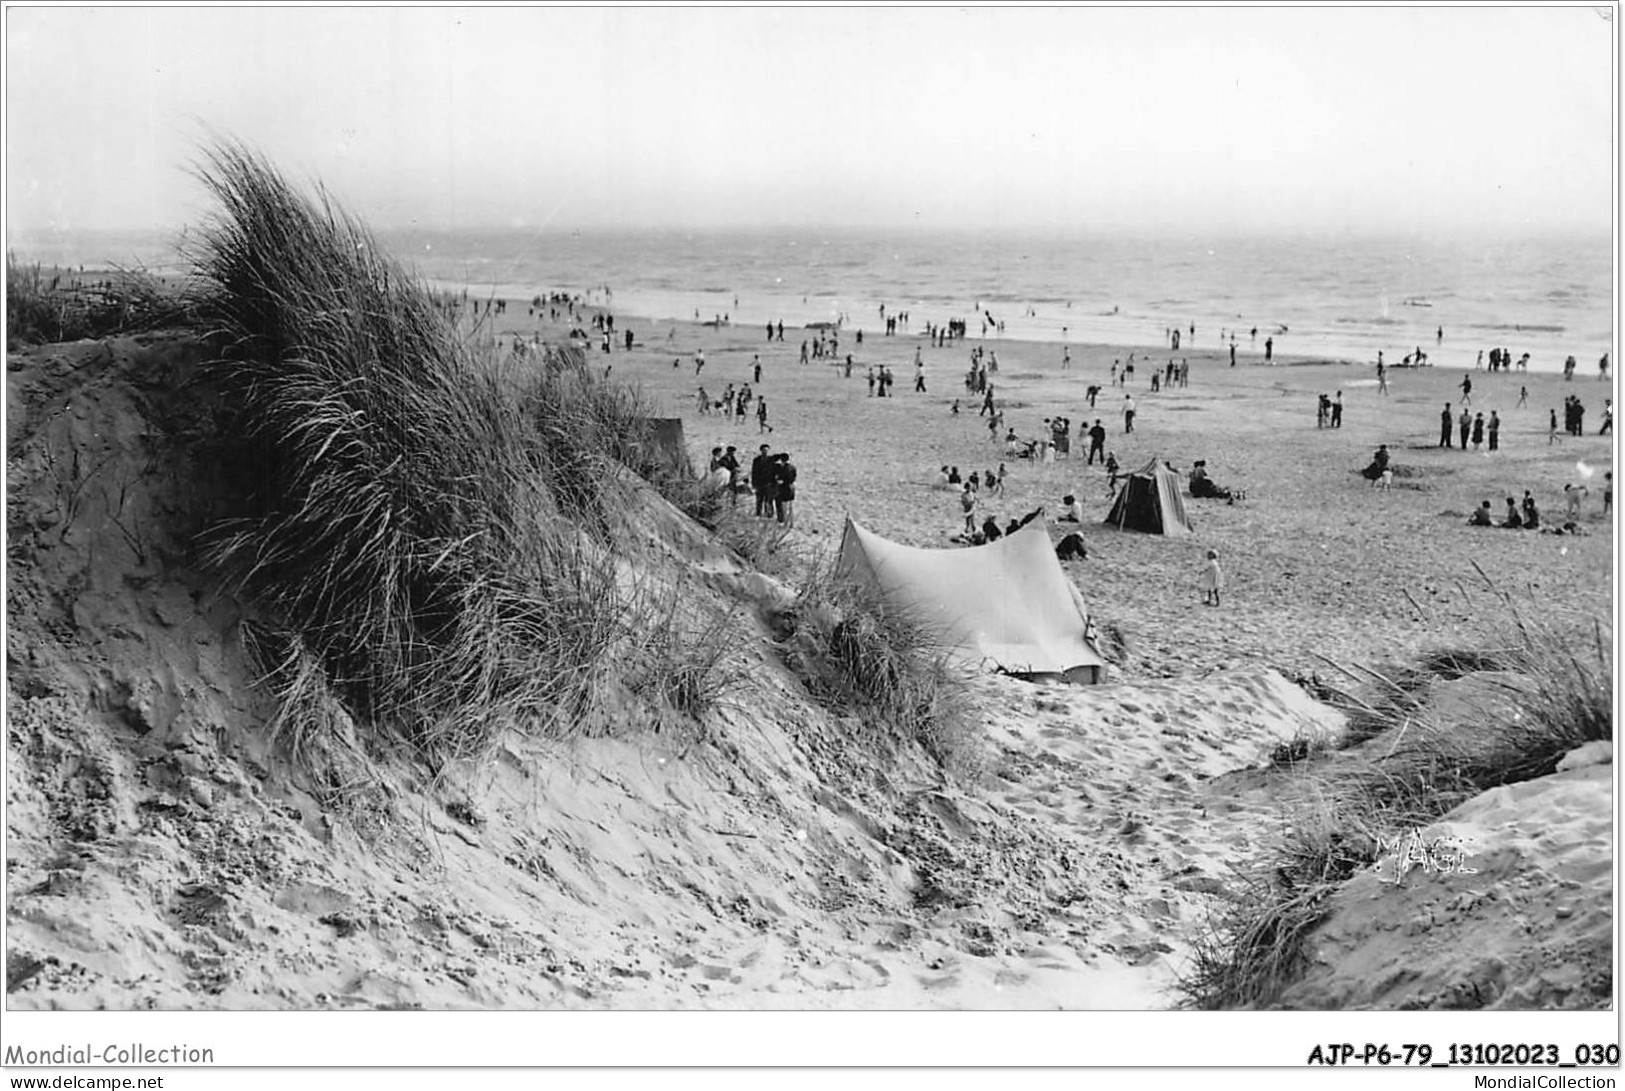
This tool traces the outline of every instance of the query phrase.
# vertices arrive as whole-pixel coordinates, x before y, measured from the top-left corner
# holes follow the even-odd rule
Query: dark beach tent
[[[848,519],[841,544],[837,577],[875,586],[889,606],[907,614],[937,636],[943,648],[968,669],[989,669],[1032,680],[1060,680],[1083,685],[1102,682],[1105,662],[1096,648],[1086,603],[1058,562],[1043,518],[1036,518],[994,542],[969,548],[922,549],[887,540]]]
[[[1183,503],[1179,476],[1161,461],[1154,458],[1141,469],[1130,473],[1123,479],[1115,502],[1104,523],[1128,529],[1174,536],[1190,534],[1193,529]]]

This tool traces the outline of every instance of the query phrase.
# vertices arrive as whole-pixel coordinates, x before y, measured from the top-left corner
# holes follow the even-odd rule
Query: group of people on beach
[[[1064,414],[1050,414],[1030,439],[1005,426],[1002,395],[993,385],[1000,368],[996,351],[978,343],[970,351],[964,386],[981,403],[979,417],[989,418],[989,439],[1004,443],[1005,463],[962,479],[956,467],[943,466],[938,483],[955,493],[962,521],[956,540],[974,544],[996,540],[1024,523],[987,512],[988,501],[1004,495],[1008,466],[1020,459],[1035,465],[1070,459],[1072,436],[1088,441],[1086,466],[1103,465],[1106,498],[1114,498],[1125,476],[1114,452],[1106,450],[1107,430],[1097,416],[1085,427]],[[746,490],[756,496],[755,514],[793,527],[796,468],[786,453],[773,454],[765,443],[747,471],[741,471],[736,448],[713,449],[711,467],[735,498]],[[1497,409],[1473,410],[1473,375],[1463,375],[1458,407],[1446,402],[1440,416],[1439,447],[1498,451],[1502,422]],[[1121,407],[1123,435],[1135,435],[1141,389],[1134,386],[1136,367],[1149,371],[1150,393],[1189,384],[1189,361],[1172,356],[1160,367],[1138,350],[1110,363],[1109,385],[1123,388]],[[758,356],[748,383],[730,384],[720,401],[699,388],[698,405],[702,416],[717,412],[742,422],[755,407],[761,433],[770,433],[765,402],[757,393],[762,371]],[[850,378],[854,363],[850,351],[842,358],[838,324],[811,326],[799,352],[802,365],[813,359],[833,363]],[[1495,519],[1491,502],[1484,502],[1468,522],[1517,529],[1541,529],[1541,514],[1529,490],[1521,503],[1508,497],[1506,515]],[[1237,502],[1245,493],[1212,480],[1206,459],[1193,462],[1187,479],[1190,497]],[[1339,430],[1343,424],[1344,393],[1317,394],[1316,428]],[[969,323],[961,318],[925,325],[924,344],[937,347],[968,336]],[[895,379],[888,363],[863,364],[869,396],[892,397]],[[1362,472],[1373,486],[1388,486],[1394,475],[1387,445],[1383,444]],[[1528,369],[1529,353],[1516,360],[1508,349],[1497,348],[1478,354],[1492,372]],[[1572,394],[1564,400],[1563,433],[1582,436],[1585,407]],[[532,312],[577,315],[576,300],[563,296],[532,300]],[[1223,580],[1215,553],[1202,579],[1204,601],[1217,605]],[[879,307],[885,336],[895,336],[907,329],[908,315]],[[1082,522],[1078,488],[1063,498],[1059,522]],[[1564,488],[1574,525],[1587,490],[1577,485]],[[608,338],[616,331],[615,318],[607,312],[593,317],[592,328]],[[924,361],[919,347],[914,348],[914,390],[925,393]],[[761,327],[770,343],[785,340],[784,322],[772,320]],[[1194,327],[1184,331],[1170,330],[1170,346],[1176,350],[1193,340]],[[1003,325],[977,304],[984,334]],[[1067,345],[1060,356],[1062,371],[1072,375],[1072,349]],[[1378,354],[1378,393],[1387,393],[1386,370]],[[1418,346],[1405,362],[1425,365],[1428,355]],[[1091,384],[1085,396],[1093,410],[1102,388]],[[704,349],[695,350],[696,376],[705,368]],[[1611,400],[1598,433],[1611,431]],[[1266,363],[1273,357],[1272,337],[1263,344]],[[1611,473],[1603,507],[1611,510]],[[1573,357],[1565,363],[1565,378],[1574,376]],[[1599,378],[1606,377],[1607,355],[1599,363]],[[1228,340],[1234,365],[1235,335]],[[1553,441],[1559,425],[1552,410]],[[866,354],[859,337],[857,354]],[[1250,332],[1256,346],[1259,330]]]
[[[890,368],[881,364],[878,369],[873,366],[869,367],[867,375],[868,396],[885,398],[892,396],[891,389],[895,381],[894,376]],[[916,390],[923,389],[923,375],[917,375]]]
[[[888,315],[886,306],[883,302],[879,307],[879,316],[884,324],[884,336],[895,336],[900,328],[905,330],[908,326],[909,316],[907,311],[898,312]]]
[[[1502,348],[1491,348],[1488,355],[1489,372],[1494,373],[1507,370],[1527,371],[1530,358],[1530,354],[1526,352],[1514,363],[1510,349]],[[1480,349],[1475,364],[1475,369],[1483,369],[1486,359],[1486,353]],[[1569,360],[1573,360],[1572,355]]]
[[[1541,529],[1541,519],[1538,507],[1530,490],[1524,490],[1521,507],[1514,497],[1507,497],[1504,517],[1498,522],[1493,518],[1491,500],[1483,500],[1479,508],[1474,511],[1467,521],[1470,526],[1498,527],[1506,529],[1519,529],[1536,530]]]
[[[949,539],[959,544],[980,545],[994,541],[1021,528],[1038,515],[1041,509],[1037,509],[1018,519],[1012,518],[1002,530],[997,517],[990,513],[978,520],[983,491],[989,496],[1004,496],[1005,467],[1002,463],[997,471],[989,469],[984,483],[978,471],[972,471],[968,478],[960,480],[957,467],[943,466],[938,476],[938,487],[952,489],[957,483],[959,487],[958,500],[963,522],[961,530]]]
[[[788,452],[773,453],[769,444],[763,443],[750,465],[747,484],[742,472],[736,446],[712,447],[707,479],[717,488],[725,489],[732,504],[737,505],[737,497],[745,491],[755,495],[754,515],[758,518],[773,518],[788,529],[794,527],[794,505],[798,472]]]
[[[1323,392],[1319,394],[1317,401],[1317,410],[1316,425],[1317,429],[1331,428],[1336,429],[1342,427],[1343,408],[1342,393],[1339,389],[1334,398]]]
[[[1563,374],[1565,381],[1572,381],[1577,368],[1577,361],[1574,355],[1570,354],[1565,359],[1563,367]],[[1598,381],[1606,381],[1608,377],[1609,359],[1609,354],[1604,352],[1598,362]],[[1524,358],[1527,360],[1527,353]]]
[[[1564,398],[1563,413],[1563,433],[1573,437],[1583,437],[1583,422],[1585,408],[1580,398],[1574,395],[1569,395]],[[1598,431],[1598,436],[1611,431],[1612,419],[1612,406],[1611,399],[1607,399],[1604,414],[1604,420]],[[1548,445],[1551,445],[1557,439],[1557,411],[1554,407],[1550,412]]]
[[[1489,451],[1493,452],[1499,449],[1501,422],[1497,411],[1492,410],[1487,421],[1482,411],[1475,414],[1465,406],[1458,417],[1453,415],[1450,403],[1445,403],[1440,416],[1440,433],[1437,447],[1450,448],[1455,446],[1454,437],[1459,429],[1460,449],[1466,451],[1470,443],[1473,450],[1481,450],[1487,438]],[[1469,388],[1464,391],[1464,396],[1469,396]]]
[[[832,331],[827,339],[822,328],[814,339],[802,341],[799,361],[803,366],[811,360],[837,357],[839,353],[839,335]]]

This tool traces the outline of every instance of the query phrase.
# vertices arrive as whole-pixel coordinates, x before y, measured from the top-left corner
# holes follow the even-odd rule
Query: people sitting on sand
[[[1526,490],[1522,502],[1523,528],[1533,530],[1540,528],[1540,517],[1537,505],[1530,491]]]
[[[1506,529],[1522,529],[1523,522],[1514,497],[1506,497],[1507,514],[1500,525]]]
[[[993,542],[1004,535],[1000,529],[994,516],[990,515],[982,522],[981,531],[984,542]]]
[[[1490,501],[1486,500],[1476,509],[1466,522],[1471,526],[1494,526],[1491,516],[1491,506]]]
[[[1063,507],[1057,521],[1063,522],[1080,523],[1082,516],[1082,507],[1074,494],[1068,494],[1063,497]]]
[[[952,488],[952,480],[949,473],[949,466],[943,465],[940,469],[936,481],[936,487],[943,489]]]
[[[1207,475],[1207,462],[1203,458],[1191,463],[1191,496],[1200,499],[1231,499],[1230,489],[1220,488]]]
[[[962,479],[959,470],[957,466],[952,466],[948,468],[947,482],[951,486],[962,485]]]
[[[1385,473],[1389,471],[1391,458],[1390,453],[1386,444],[1381,444],[1373,455],[1370,464],[1362,471],[1362,475],[1374,484],[1382,478]]]
[[[1057,543],[1056,548],[1057,559],[1064,561],[1075,559],[1081,560],[1087,558],[1087,551],[1081,536],[1075,532],[1066,535]]]
[[[1216,484],[1208,477],[1205,460],[1195,460],[1189,476],[1189,487],[1191,496],[1195,498],[1210,498],[1223,499],[1232,502],[1244,496],[1239,492]]]

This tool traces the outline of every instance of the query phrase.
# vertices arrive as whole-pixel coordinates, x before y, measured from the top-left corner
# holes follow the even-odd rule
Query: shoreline
[[[1515,358],[1529,352],[1531,372],[1560,373],[1565,357],[1574,355],[1580,376],[1595,375],[1597,357],[1613,348],[1612,311],[1607,330],[1584,330],[1531,315],[1529,324],[1505,322],[1479,313],[1477,321],[1453,322],[1447,306],[1434,321],[1431,300],[1383,296],[1380,303],[1365,286],[1346,305],[1355,312],[1368,305],[1372,317],[1313,317],[1288,313],[1244,315],[1231,313],[1220,303],[1228,294],[1216,289],[1208,304],[1152,297],[1119,301],[1097,290],[1069,300],[1057,298],[1021,299],[1019,292],[992,291],[977,299],[910,299],[906,290],[885,301],[876,296],[763,291],[723,285],[730,279],[697,271],[686,286],[659,277],[649,286],[606,290],[602,284],[587,288],[588,272],[559,281],[564,287],[507,275],[516,271],[514,255],[474,263],[437,255],[434,262],[463,266],[460,275],[425,266],[411,250],[392,249],[389,253],[430,290],[520,302],[547,291],[565,291],[654,325],[729,317],[734,325],[746,327],[772,320],[803,326],[812,322],[841,322],[846,330],[877,336],[883,331],[878,309],[883,301],[890,313],[909,312],[917,332],[929,321],[967,319],[975,336],[985,309],[1006,325],[1002,335],[989,331],[987,341],[1018,340],[1067,345],[1112,345],[1158,354],[1220,349],[1219,333],[1237,332],[1237,355],[1262,357],[1264,338],[1274,335],[1279,352],[1288,356],[1374,365],[1379,350],[1390,365],[1419,348],[1439,367],[1474,368],[1479,352],[1497,346],[1509,349]],[[178,255],[167,247],[150,266],[134,265],[169,279],[185,274]],[[1167,333],[1176,324],[1187,332],[1194,321],[1200,336],[1170,351]],[[104,260],[84,265],[84,276],[114,265]],[[57,262],[56,267],[77,275],[72,262]],[[491,232],[491,238],[512,239],[513,233]]]
[[[580,292],[585,305],[661,329],[677,322],[700,324],[720,319],[728,329],[763,328],[768,321],[783,321],[786,329],[809,329],[812,322],[837,322],[844,335],[863,331],[867,339],[885,334],[849,317],[854,313],[877,317],[881,300],[844,301],[828,297],[798,305],[787,299],[769,299],[768,305],[726,292],[612,292],[606,298],[601,288]],[[1178,357],[1203,352],[1228,352],[1229,338],[1217,341],[1210,331],[1231,332],[1232,326],[1197,323],[1204,336],[1196,343],[1182,337],[1180,349],[1169,348],[1166,321],[1151,315],[1135,313],[1093,314],[1064,310],[1024,316],[1014,310],[1007,318],[993,312],[1006,328],[981,334],[979,321],[967,317],[970,332],[964,340],[974,343],[1032,342],[1062,346],[1108,347]],[[1265,340],[1274,339],[1275,356],[1374,367],[1379,350],[1388,366],[1399,367],[1404,356],[1420,348],[1433,367],[1475,370],[1480,353],[1487,354],[1491,341],[1461,349],[1448,330],[1444,342],[1402,344],[1374,336],[1340,336],[1336,330],[1259,325],[1256,339],[1250,327],[1235,327],[1238,361],[1264,364]],[[442,278],[422,278],[433,291],[476,299],[506,299],[510,307],[546,290],[532,290],[516,284],[493,282],[477,293],[468,285]],[[917,302],[905,305],[886,303],[887,310],[910,313],[910,325],[892,338],[924,340],[926,323],[966,317],[948,308],[941,314],[915,314],[910,308],[926,306]],[[1561,374],[1564,358],[1554,349],[1546,355],[1531,354],[1529,373]],[[1530,345],[1562,335],[1562,329],[1512,331]],[[1596,361],[1576,354],[1578,375],[1595,370]],[[1529,341],[1529,333],[1539,333],[1540,339]]]

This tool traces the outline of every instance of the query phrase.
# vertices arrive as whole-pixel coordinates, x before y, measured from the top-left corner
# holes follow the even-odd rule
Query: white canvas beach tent
[[[1031,519],[1025,526],[987,545],[952,549],[913,548],[884,538],[847,519],[836,570],[839,578],[864,581],[878,589],[888,604],[904,611],[936,635],[948,651],[976,666],[1032,679],[1058,679],[1085,685],[1103,681],[1105,662],[1095,647],[1087,606],[1058,561],[1042,518]]]

